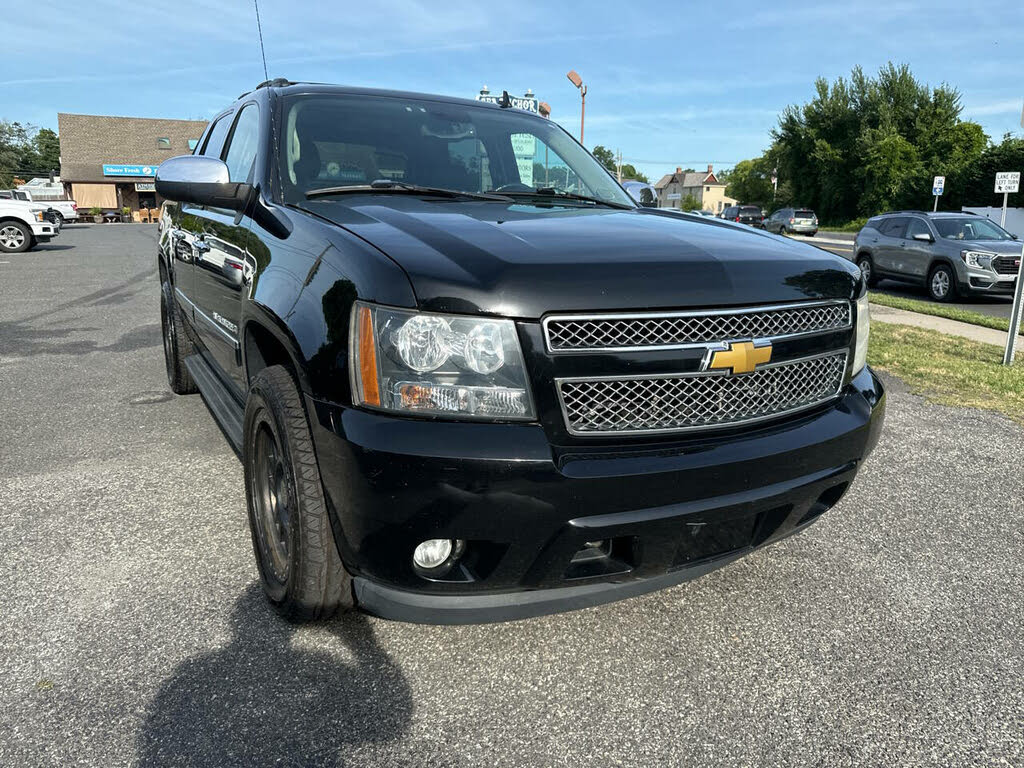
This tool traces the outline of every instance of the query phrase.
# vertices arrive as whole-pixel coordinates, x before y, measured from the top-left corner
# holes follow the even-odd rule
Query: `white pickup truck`
[[[0,198],[0,253],[15,253],[28,250],[40,243],[45,243],[59,234],[59,226],[45,218],[44,203],[34,203]]]
[[[77,203],[73,200],[41,198],[26,186],[24,186],[11,190],[0,190],[0,199],[8,199],[34,203],[45,209],[52,209],[53,213],[49,215],[50,220],[59,227],[66,221],[74,222],[78,220]]]

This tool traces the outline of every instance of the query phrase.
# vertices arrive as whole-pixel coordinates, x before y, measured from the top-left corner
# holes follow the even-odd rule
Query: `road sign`
[[[945,176],[935,176],[933,180],[933,195],[938,196],[943,194],[945,181]]]
[[[995,193],[1015,193],[1019,191],[1020,179],[1020,172],[997,172],[995,180]]]

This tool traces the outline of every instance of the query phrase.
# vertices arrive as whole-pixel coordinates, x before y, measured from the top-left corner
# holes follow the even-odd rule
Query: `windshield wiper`
[[[308,199],[324,196],[330,196],[347,194],[372,193],[426,194],[451,198],[466,198],[506,202],[512,202],[512,198],[505,195],[489,193],[477,193],[451,189],[422,186],[394,180],[380,179],[367,184],[329,187],[307,191],[304,196]]]
[[[586,195],[560,191],[552,187],[541,187],[529,192],[523,191],[510,191],[502,194],[520,197],[526,196],[535,197],[548,197],[555,198],[559,200],[571,200],[596,204],[618,209],[629,210],[635,208],[635,206]]]

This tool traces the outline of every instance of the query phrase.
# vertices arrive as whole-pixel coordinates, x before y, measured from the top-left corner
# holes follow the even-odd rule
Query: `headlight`
[[[990,270],[992,261],[996,254],[984,252],[980,252],[965,250],[961,252],[961,256],[968,267],[972,267],[978,269]]]
[[[854,356],[852,374],[856,375],[865,367],[867,358],[870,322],[869,313],[869,300],[867,290],[856,302],[856,330]]]
[[[44,221],[44,212],[40,210],[38,211],[32,211],[33,214],[36,220],[41,222]]]
[[[513,322],[503,319],[424,313],[374,306],[357,301],[353,311],[350,351],[353,397],[357,404],[403,413],[500,420],[529,420],[535,417],[522,356]]]

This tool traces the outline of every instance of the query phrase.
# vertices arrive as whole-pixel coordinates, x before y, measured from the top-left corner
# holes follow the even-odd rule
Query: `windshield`
[[[284,139],[280,151],[281,186],[285,202],[300,203],[310,191],[323,188],[367,185],[379,180],[472,193],[494,192],[530,194],[541,188],[561,193],[588,196],[614,205],[635,205],[601,165],[558,125],[538,116],[511,111],[411,98],[355,95],[307,95],[287,97],[284,106]]]
[[[1012,235],[993,222],[983,218],[971,217],[962,218],[933,218],[932,222],[941,237],[952,240],[981,241],[997,241],[1012,240]]]
[[[803,209],[795,210],[794,215],[795,218],[814,218],[815,214],[810,210]]]

